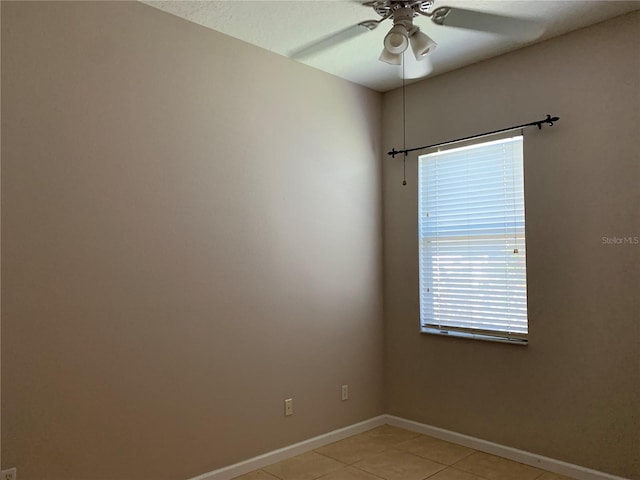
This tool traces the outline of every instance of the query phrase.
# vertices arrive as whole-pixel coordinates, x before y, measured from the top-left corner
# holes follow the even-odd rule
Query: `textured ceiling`
[[[268,0],[188,1],[163,1],[144,1],[154,7],[282,55],[287,56],[314,42],[365,20],[380,18],[373,10],[357,1],[333,0],[316,1],[308,0],[272,1]],[[533,1],[471,0],[436,0],[433,8],[447,6],[512,17],[535,23],[539,29],[527,38],[525,34],[503,35],[435,25],[429,18],[418,16],[413,22],[438,43],[437,49],[428,57],[434,67],[431,76],[439,74],[620,15],[640,8],[639,1],[564,1],[542,0]],[[298,60],[316,68],[379,91],[386,91],[402,85],[402,67],[388,65],[378,60],[384,37],[392,24],[388,19],[377,28],[325,50]]]

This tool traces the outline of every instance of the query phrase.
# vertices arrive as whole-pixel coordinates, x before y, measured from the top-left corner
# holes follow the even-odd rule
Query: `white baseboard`
[[[543,456],[458,433],[394,416],[386,415],[386,424],[427,435],[474,449],[532,466],[555,473],[568,476],[580,480],[629,480],[624,478]]]
[[[451,431],[390,415],[381,415],[347,427],[343,428],[288,446],[252,458],[241,462],[194,477],[188,480],[230,480],[236,477],[264,467],[271,464],[296,456],[382,425],[387,424],[444,440],[542,469],[579,480],[629,480],[624,478],[535,454]]]
[[[387,423],[387,415],[381,415],[350,426],[329,432],[286,447],[281,448],[226,467],[221,468],[189,479],[190,480],[230,480],[236,477],[275,463],[307,452],[385,424]]]

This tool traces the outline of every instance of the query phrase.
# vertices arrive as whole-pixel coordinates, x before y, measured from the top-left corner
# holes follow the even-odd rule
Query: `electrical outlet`
[[[348,385],[342,385],[341,390],[341,397],[342,401],[348,400],[349,396],[348,387]]]
[[[0,472],[0,480],[17,480],[17,469],[15,468],[9,468],[11,469],[4,470]]]
[[[285,416],[288,416],[293,415],[293,399],[291,398],[289,399],[285,399],[284,404],[285,402]]]

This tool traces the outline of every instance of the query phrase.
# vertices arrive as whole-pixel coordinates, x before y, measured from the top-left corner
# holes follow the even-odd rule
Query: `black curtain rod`
[[[394,148],[387,154],[394,158],[398,154],[404,153],[405,157],[410,152],[446,145],[458,142],[482,137],[495,134],[519,129],[528,127],[537,126],[539,130],[542,128],[542,124],[547,124],[551,126],[560,119],[557,117],[552,117],[547,115],[546,119],[515,126],[505,128],[493,131],[457,139],[453,140],[425,146],[402,150],[396,150]]]

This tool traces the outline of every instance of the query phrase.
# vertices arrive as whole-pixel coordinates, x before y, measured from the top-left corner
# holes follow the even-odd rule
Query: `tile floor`
[[[236,478],[235,480],[424,480],[569,480],[569,478],[455,444],[387,425],[385,425],[328,445]]]

